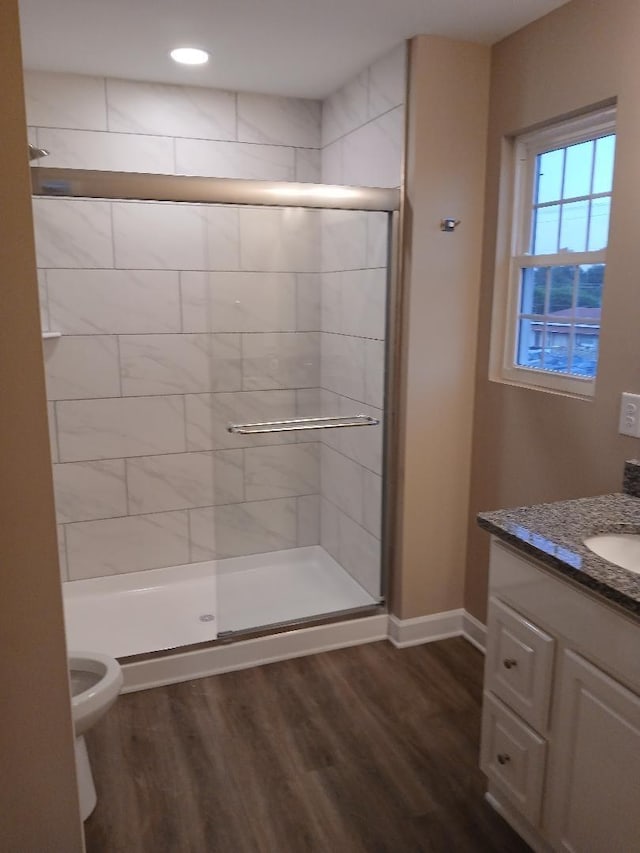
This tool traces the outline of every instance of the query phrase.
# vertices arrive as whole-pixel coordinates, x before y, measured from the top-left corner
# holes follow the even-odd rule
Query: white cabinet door
[[[640,698],[572,651],[564,651],[560,682],[556,688],[559,692],[558,716],[553,725],[553,743],[546,799],[551,839],[555,849],[583,853],[640,853]]]

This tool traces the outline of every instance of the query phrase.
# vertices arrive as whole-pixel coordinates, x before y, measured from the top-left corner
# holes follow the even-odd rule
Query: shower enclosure
[[[64,596],[69,644],[123,657],[217,641],[350,614],[370,613],[384,605],[386,592],[385,516],[387,468],[384,438],[391,296],[392,242],[400,195],[396,190],[36,168],[33,175],[36,240],[45,326],[43,333],[62,562],[65,566]]]

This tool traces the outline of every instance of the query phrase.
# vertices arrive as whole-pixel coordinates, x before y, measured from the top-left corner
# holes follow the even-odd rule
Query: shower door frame
[[[399,459],[397,430],[400,398],[400,342],[402,333],[401,252],[402,204],[403,194],[401,189],[239,179],[31,166],[32,195],[36,197],[213,204],[261,207],[278,207],[387,213],[387,270],[382,483],[380,571],[381,596],[379,603],[243,630],[224,632],[215,640],[202,644],[180,647],[169,652],[185,652],[205,646],[268,635],[280,631],[331,623],[367,616],[389,609],[397,523],[396,513]],[[165,650],[126,658],[130,662],[167,655]]]

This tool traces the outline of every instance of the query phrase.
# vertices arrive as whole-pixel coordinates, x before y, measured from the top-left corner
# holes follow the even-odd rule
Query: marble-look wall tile
[[[178,509],[200,507],[243,501],[243,459],[241,450],[229,450],[212,453],[185,453],[127,459],[127,487],[131,514],[159,512]]]
[[[189,523],[189,562],[198,562],[216,559],[216,520],[214,514],[214,507],[190,509],[188,513]]]
[[[191,560],[231,557],[280,550],[295,547],[297,534],[296,498],[280,499],[246,503],[190,511],[191,539]]]
[[[279,145],[290,145],[303,148],[320,148],[321,105],[319,101],[240,92],[238,96],[238,141]]]
[[[368,93],[368,118],[373,119],[406,102],[406,79],[407,75],[406,60],[406,43],[402,42],[375,62],[369,68]]]
[[[331,556],[339,562],[339,509],[322,495],[320,501],[320,544]]]
[[[383,430],[384,414],[380,409],[360,403],[356,403],[352,400],[344,397],[339,397],[339,415],[345,417],[358,413],[378,419],[379,424],[356,428],[338,429],[332,430],[331,442],[336,441],[335,447],[345,456],[373,472],[378,474],[382,474],[383,446]]]
[[[319,271],[321,211],[298,208],[266,209],[246,208],[239,211],[240,221],[241,268],[245,270],[289,272],[315,272]]]
[[[295,388],[314,387],[319,384],[320,364],[319,334],[311,331],[297,333],[270,333],[246,334],[242,336],[243,358],[243,390],[262,390],[282,388]]]
[[[49,322],[48,293],[46,281],[46,271],[39,269],[37,272],[37,281],[38,285],[39,301],[41,327],[44,331],[50,329]]]
[[[263,145],[246,143],[224,142],[190,139],[176,139],[176,174],[275,181],[295,181],[296,164],[294,148],[281,145]]]
[[[404,107],[397,107],[344,137],[343,142],[343,179],[346,184],[360,186],[397,187],[401,184],[401,172],[404,144]]]
[[[54,128],[69,128],[95,130],[107,130],[105,90],[105,82],[103,78],[41,71],[26,71],[24,75],[27,120],[30,125]]]
[[[59,523],[65,523],[109,518],[127,515],[127,496],[125,482],[124,459],[58,464],[53,466],[56,511]]]
[[[201,87],[192,87],[107,79],[107,92],[108,126],[110,131],[220,140],[235,140],[236,109],[234,93]]]
[[[328,333],[321,333],[321,383],[322,387],[358,401],[364,401],[365,395],[365,343],[363,339]]]
[[[385,345],[383,341],[367,340],[364,344],[365,366],[365,390],[364,401],[369,404],[378,408],[383,408],[384,402],[385,367]]]
[[[326,272],[365,268],[367,255],[367,214],[359,211],[351,211],[327,210],[321,212],[322,222],[322,270]]]
[[[324,497],[321,501],[321,544],[364,589],[375,597],[379,597],[381,581],[380,542],[367,531]]]
[[[184,564],[189,561],[189,548],[187,511],[154,514],[74,523],[66,525],[66,535],[69,576],[71,580]]]
[[[59,564],[61,579],[63,582],[69,580],[66,551],[66,538],[64,525],[57,525],[57,532],[58,550]]]
[[[198,270],[232,270],[239,268],[238,247],[238,211],[231,207],[168,203],[118,202],[113,204],[113,222],[116,266],[125,269]]]
[[[363,477],[363,491],[364,495],[363,510],[363,527],[379,540],[381,536],[382,508],[382,477],[364,468],[362,475]]]
[[[380,541],[344,513],[338,512],[339,540],[339,562],[369,594],[375,597],[380,596],[381,588],[381,554]]]
[[[320,544],[320,494],[302,496],[297,498],[297,543],[298,547],[310,546]]]
[[[320,183],[322,179],[321,162],[321,153],[319,149],[303,148],[295,148],[295,175],[294,180],[298,182],[303,182]]]
[[[366,69],[324,100],[322,107],[322,146],[327,145],[365,123],[368,117],[368,73]]]
[[[270,390],[234,393],[224,393],[189,395],[185,396],[187,444],[189,450],[203,450],[227,448],[237,448],[292,443],[296,440],[294,434],[268,434],[242,435],[228,432],[228,425],[234,423],[254,423],[287,419],[296,417],[296,392],[292,390]]]
[[[57,430],[55,410],[53,403],[47,403],[48,424],[49,432],[50,450],[53,464],[58,461],[58,451]]]
[[[240,336],[232,334],[210,335],[206,334],[150,335],[120,336],[120,354],[122,381],[122,391],[124,396],[200,393],[211,391],[232,391],[241,389],[241,363]]]
[[[37,264],[40,268],[108,268],[114,266],[110,206],[108,202],[79,199],[33,198],[33,206]]]
[[[322,331],[367,338],[383,339],[385,335],[387,281],[385,269],[374,269],[327,273],[323,277],[322,312]]]
[[[131,398],[68,401],[56,403],[60,462],[104,459],[181,452],[186,450],[183,399],[178,396]]]
[[[329,447],[323,444],[321,450],[321,494],[356,521],[362,524],[363,514],[363,479],[361,466]]]
[[[366,262],[365,266],[368,268],[387,268],[389,249],[389,226],[390,218],[389,214],[378,212],[369,212],[367,215],[367,239]]]
[[[296,276],[291,273],[229,272],[183,272],[181,276],[181,289],[183,328],[185,332],[221,332],[296,331]]]
[[[336,185],[340,185],[344,184],[343,172],[342,139],[339,139],[334,142],[324,147],[321,152],[321,178],[323,183]]]
[[[48,270],[47,277],[51,328],[66,334],[88,335],[95,334],[176,333],[180,331],[179,273],[174,271],[86,270]]]
[[[313,494],[318,491],[320,480],[319,444],[315,443],[295,444],[267,447],[247,448],[244,453],[245,491],[246,500],[253,501],[284,497]]]
[[[173,174],[175,166],[174,159],[173,140],[166,137],[157,137],[134,134],[118,134],[105,132],[46,128],[39,129],[39,145],[47,149],[50,153],[43,165],[50,167],[165,174]]]
[[[65,400],[110,397],[120,396],[120,382],[117,339],[113,336],[68,336],[43,341],[47,398],[51,400]]]
[[[320,331],[322,286],[322,276],[318,273],[299,273],[296,277],[297,286],[296,301],[296,327],[298,331]]]

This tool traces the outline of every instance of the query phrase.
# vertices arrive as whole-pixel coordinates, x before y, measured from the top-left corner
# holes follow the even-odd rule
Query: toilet
[[[83,821],[87,819],[95,807],[97,798],[87,751],[84,735],[106,712],[115,702],[120,692],[123,681],[122,670],[117,660],[98,652],[69,652],[68,656],[72,699],[72,711],[75,735],[75,752],[81,816]]]

